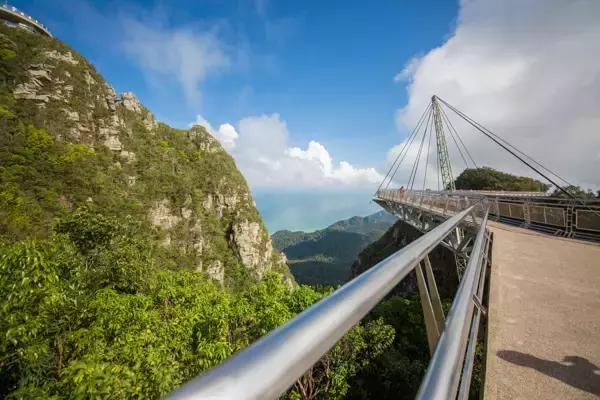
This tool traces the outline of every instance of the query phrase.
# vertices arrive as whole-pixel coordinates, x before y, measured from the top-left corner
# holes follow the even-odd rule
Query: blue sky
[[[195,121],[205,123],[231,153],[248,180],[269,229],[317,229],[342,218],[377,211],[368,201],[388,164],[389,158],[434,91],[474,116],[479,116],[542,160],[546,155],[530,132],[559,135],[567,127],[549,119],[542,124],[534,115],[557,113],[547,102],[535,98],[529,114],[515,99],[534,90],[550,97],[559,92],[566,98],[588,96],[594,105],[596,86],[586,87],[559,73],[567,68],[577,72],[586,83],[598,76],[598,64],[581,58],[596,48],[598,5],[593,0],[570,4],[557,0],[540,1],[532,0],[474,0],[460,4],[450,0],[365,2],[361,1],[168,1],[14,0],[10,3],[43,21],[53,33],[89,59],[117,92],[133,91],[159,119],[182,129]],[[582,184],[597,185],[595,175],[584,176],[589,167],[564,157],[561,171]],[[498,156],[486,159],[487,164],[519,173],[523,172]],[[568,120],[568,128],[585,131],[589,113]],[[551,47],[565,38],[576,38],[577,44]],[[485,110],[494,108],[503,112],[491,117]],[[340,206],[332,210],[328,203],[333,198]],[[582,141],[582,150],[598,143]],[[474,138],[469,145],[480,145]],[[545,67],[542,73],[536,62]]]

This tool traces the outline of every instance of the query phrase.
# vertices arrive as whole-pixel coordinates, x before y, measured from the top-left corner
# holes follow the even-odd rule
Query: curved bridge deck
[[[484,399],[600,399],[600,245],[558,236],[578,237],[596,241],[600,240],[600,202],[593,200],[583,204],[573,203],[569,204],[532,194],[499,193],[481,192],[399,192],[395,189],[377,192],[376,202],[408,223],[425,232],[469,205],[478,204],[475,219],[479,216],[484,208],[488,208],[497,221],[487,223],[494,235],[488,306],[488,319]]]
[[[494,234],[490,287],[485,399],[597,399],[600,395],[600,263],[600,246],[572,240],[552,237],[527,230],[490,222],[490,228]]]

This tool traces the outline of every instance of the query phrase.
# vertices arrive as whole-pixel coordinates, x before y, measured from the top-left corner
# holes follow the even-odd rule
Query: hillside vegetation
[[[528,177],[517,176],[499,171],[489,167],[483,167],[479,168],[466,168],[455,180],[456,189],[467,190],[526,191],[545,192],[549,189],[549,185],[543,183],[535,179]]]
[[[351,266],[360,252],[371,243],[381,237],[396,220],[396,218],[384,210],[366,217],[355,217],[337,222],[322,230],[308,233],[304,232],[278,231],[272,237],[274,247],[286,255],[290,268],[295,278],[299,283],[336,285],[345,282],[350,274]]]
[[[232,159],[202,126],[180,131],[161,123],[130,93],[117,95],[85,59],[57,40],[0,25],[0,397],[14,399],[158,399],[197,374],[217,364],[329,293],[294,284],[281,257],[275,252],[243,178]],[[291,399],[341,399],[349,392],[351,379],[391,345],[396,332],[379,317],[356,326],[285,395]]]
[[[254,204],[244,178],[237,169],[233,160],[203,127],[197,126],[189,130],[178,130],[158,122],[131,92],[117,95],[85,59],[57,40],[2,26],[0,30],[0,125],[2,129],[0,140],[0,235],[8,240],[19,240],[27,237],[48,238],[57,219],[85,205],[105,215],[122,217],[128,215],[141,222],[140,229],[148,231],[177,265],[202,272],[220,282],[235,283],[238,275],[248,275],[258,279],[271,268],[285,273],[286,267],[272,250],[270,239]]]

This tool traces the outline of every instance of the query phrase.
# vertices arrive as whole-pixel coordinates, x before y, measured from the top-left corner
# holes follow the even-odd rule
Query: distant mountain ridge
[[[292,231],[286,230],[279,231],[272,235],[273,246],[286,255],[289,267],[299,283],[316,284],[339,284],[345,282],[350,274],[352,264],[360,252],[370,244],[381,237],[394,223],[398,219],[385,211],[381,211],[365,217],[357,216],[336,222],[324,229],[313,232]]]

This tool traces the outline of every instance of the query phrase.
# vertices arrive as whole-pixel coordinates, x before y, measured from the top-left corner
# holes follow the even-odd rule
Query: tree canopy
[[[100,215],[89,209],[82,209],[59,221],[49,240],[0,243],[0,395],[15,399],[160,398],[197,374],[224,361],[229,356],[280,325],[327,294],[305,286],[291,286],[275,273],[255,284],[235,292],[219,285],[200,274],[184,269],[165,268],[155,256],[152,242],[136,229],[134,223]],[[388,348],[394,339],[394,329],[378,318],[355,327],[285,395],[290,398],[340,399],[348,392],[351,378]]]
[[[595,197],[600,198],[600,189],[596,194],[590,189],[586,190],[579,186],[571,185],[564,188],[568,193],[577,198],[587,199],[591,199]],[[553,197],[570,197],[560,189],[556,188],[551,195]]]
[[[502,172],[489,167],[481,167],[479,168],[467,168],[456,178],[455,183],[456,189],[465,190],[488,190],[521,191],[533,191],[544,192],[549,189],[549,185],[535,179],[528,177],[518,176]]]

